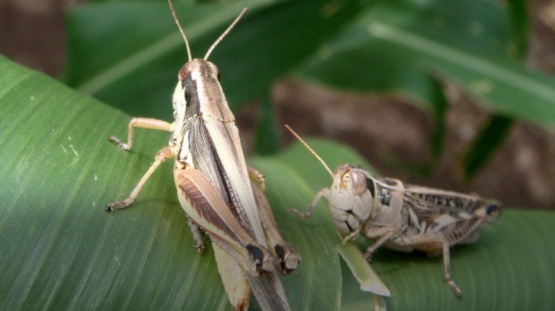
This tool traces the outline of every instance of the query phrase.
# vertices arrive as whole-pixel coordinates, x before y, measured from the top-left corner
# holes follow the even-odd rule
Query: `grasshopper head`
[[[181,68],[178,73],[178,77],[179,81],[183,81],[191,77],[193,80],[197,80],[201,78],[211,78],[219,81],[220,75],[219,70],[215,64],[209,61],[202,59],[197,58],[190,61],[185,64]]]
[[[339,191],[344,191],[353,196],[359,196],[368,191],[367,179],[367,175],[365,171],[359,166],[354,164],[342,164],[335,170],[334,187],[337,187]]]
[[[199,104],[199,92],[204,85],[198,85],[208,80],[219,81],[220,74],[216,65],[211,62],[201,59],[193,59],[182,66],[178,73],[178,81],[173,96],[174,118],[185,115],[187,107],[192,105]]]
[[[342,237],[347,236],[354,232],[358,232],[369,217],[373,206],[374,186],[367,174],[360,166],[351,164],[342,164],[334,172],[334,181],[330,190],[329,203],[329,209],[333,219],[336,228]]]

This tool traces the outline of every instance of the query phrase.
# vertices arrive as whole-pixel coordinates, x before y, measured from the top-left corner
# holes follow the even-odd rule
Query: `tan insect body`
[[[444,278],[457,297],[461,297],[461,291],[451,278],[449,254],[449,247],[458,244],[473,243],[478,237],[476,231],[480,226],[495,221],[501,212],[501,203],[495,200],[485,199],[475,195],[470,195],[430,188],[405,184],[399,180],[390,178],[375,178],[359,166],[351,164],[342,164],[332,173],[323,160],[290,127],[286,126],[326,168],[334,180],[331,187],[320,190],[314,199],[307,212],[291,211],[303,218],[309,217],[323,196],[330,202],[328,207],[337,231],[343,243],[356,238],[361,234],[376,241],[367,250],[365,256],[369,261],[374,251],[382,245],[395,250],[407,252],[415,250],[422,251],[431,256],[443,254],[444,266]]]
[[[124,208],[133,202],[146,182],[159,165],[168,159],[175,158],[174,179],[180,204],[189,218],[188,222],[197,244],[199,252],[205,247],[200,232],[206,233],[212,241],[219,271],[230,301],[237,310],[248,309],[251,287],[263,310],[290,310],[289,305],[281,284],[274,271],[274,265],[284,274],[288,274],[297,267],[300,259],[296,252],[280,235],[269,205],[263,194],[264,176],[246,164],[234,116],[230,109],[220,84],[218,67],[206,60],[214,48],[239,20],[245,9],[210,48],[203,59],[192,59],[187,39],[176,17],[171,1],[168,0],[173,16],[186,43],[189,60],[179,71],[177,85],[173,94],[174,122],[170,123],[161,120],[145,118],[134,118],[129,122],[127,144],[114,137],[110,137],[121,149],[128,150],[133,146],[134,127],[171,131],[169,146],[162,148],[157,154],[154,162],[126,200],[109,204],[106,210],[113,211],[117,208]]]

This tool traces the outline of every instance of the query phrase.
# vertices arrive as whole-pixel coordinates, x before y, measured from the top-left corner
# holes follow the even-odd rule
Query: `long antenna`
[[[168,0],[171,12],[181,34],[186,44],[187,53],[188,57],[188,61],[191,61],[192,59],[192,55],[191,53],[189,44],[185,34],[181,25],[177,17],[172,3],[171,0]]]
[[[303,144],[309,151],[325,168],[331,176],[333,179],[334,177],[333,173],[331,170],[321,157],[299,136],[292,128],[287,125],[284,126]]]
[[[244,8],[238,16],[232,23],[212,45],[209,49],[204,57],[204,60],[208,60],[208,58],[211,53],[214,49],[220,42],[232,29],[234,27],[244,14],[246,12],[247,8]]]

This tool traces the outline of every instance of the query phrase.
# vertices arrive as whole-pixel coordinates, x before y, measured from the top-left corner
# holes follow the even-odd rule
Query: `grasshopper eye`
[[[342,189],[346,189],[350,188],[351,184],[351,177],[349,172],[346,172],[341,178],[341,185],[340,185]]]
[[[358,195],[363,195],[368,189],[367,178],[363,171],[356,169],[358,170],[352,170],[347,174],[351,176],[350,177],[351,186],[353,194]]]

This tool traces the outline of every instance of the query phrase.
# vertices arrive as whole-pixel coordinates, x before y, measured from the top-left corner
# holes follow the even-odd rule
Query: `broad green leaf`
[[[215,269],[211,248],[201,255],[195,252],[183,213],[179,208],[171,182],[170,166],[162,167],[141,195],[141,200],[129,210],[113,215],[103,212],[105,203],[124,198],[151,162],[157,143],[166,141],[164,133],[141,132],[136,151],[129,153],[121,152],[107,141],[107,135],[124,128],[128,117],[117,111],[65,87],[40,74],[32,72],[10,63],[3,56],[0,60],[2,76],[0,156],[2,162],[0,195],[3,199],[0,224],[2,257],[0,265],[2,273],[0,300],[5,310],[26,309],[174,309],[193,306],[224,310],[228,304]],[[205,299],[203,292],[211,292],[213,299]]]
[[[137,130],[136,150],[123,152],[105,140],[109,134],[124,135],[129,116],[93,99],[75,92],[43,75],[30,71],[0,56],[0,177],[0,196],[2,200],[0,212],[0,304],[4,310],[25,309],[101,309],[106,310],[143,309],[230,310],[213,258],[211,247],[201,254],[196,254],[185,216],[178,203],[171,177],[171,164],[163,165],[153,176],[133,206],[114,215],[103,212],[105,203],[124,198],[149,166],[156,151],[167,143],[167,133]],[[456,247],[451,252],[453,277],[463,291],[463,298],[458,301],[444,283],[441,258],[429,258],[417,253],[404,254],[382,249],[375,253],[372,267],[392,293],[386,301],[389,310],[464,310],[475,309],[498,310],[553,310],[555,245],[548,240],[555,234],[553,212],[524,211],[506,209],[496,223],[483,229],[480,240],[473,245]],[[287,207],[305,210],[318,190],[331,184],[331,178],[316,160],[298,143],[274,156],[253,158],[248,162],[266,175],[268,196],[282,234],[301,252],[302,262],[298,270],[282,280],[293,310],[337,310],[340,304],[346,311],[369,305],[359,303],[361,299],[371,304],[368,294],[362,293],[348,270],[340,274],[340,261],[335,249],[339,242],[326,209],[326,202],[321,202],[311,220],[301,220],[286,212]],[[356,153],[340,144],[318,140],[308,140],[317,152],[333,167],[343,162],[366,164]],[[362,252],[370,243],[361,237],[356,243]],[[340,286],[342,278],[345,283],[343,293]]]
[[[157,117],[169,117],[171,113],[171,95],[177,81],[177,72],[187,60],[184,43],[171,16],[167,3],[122,3],[116,2],[75,7],[67,17],[69,56],[66,80],[69,85],[98,98],[133,115],[147,115]],[[264,96],[273,80],[289,70],[316,50],[321,43],[336,33],[355,15],[359,13],[362,3],[358,1],[272,1],[247,0],[221,4],[205,4],[192,6],[188,4],[175,3],[176,11],[190,42],[194,57],[203,57],[208,48],[245,6],[250,10],[228,36],[219,44],[210,58],[220,69],[222,84],[229,102],[234,110],[255,96]]]
[[[140,129],[136,131],[136,145],[132,152],[124,152],[106,140],[109,134],[125,136],[128,122],[131,117],[88,97],[75,92],[43,75],[27,70],[0,56],[0,160],[3,164],[0,170],[2,207],[0,211],[0,304],[5,310],[26,309],[64,309],[141,310],[150,309],[231,310],[215,266],[211,247],[201,254],[196,253],[185,215],[177,200],[170,163],[161,166],[149,181],[134,204],[114,215],[104,212],[106,203],[124,199],[150,165],[157,150],[167,144],[168,134]],[[339,305],[340,281],[338,258],[333,247],[327,241],[334,237],[332,227],[309,228],[284,211],[288,206],[300,206],[309,201],[313,193],[293,171],[275,171],[283,164],[274,160],[259,160],[256,167],[269,174],[268,197],[274,208],[276,218],[285,237],[301,251],[303,268],[282,279],[293,310],[337,309]],[[326,279],[325,285],[313,282],[322,276]],[[287,196],[280,195],[281,191],[287,191]]]
[[[551,76],[528,69],[517,60],[519,53],[511,40],[507,13],[498,3],[484,0],[460,1],[438,0],[434,1],[386,1],[368,11],[359,21],[332,44],[321,49],[320,54],[305,65],[301,76],[347,90],[365,91],[398,92],[430,104],[433,88],[432,80],[439,76],[455,81],[476,97],[483,100],[493,111],[504,115],[528,120],[553,128],[555,124],[555,79]]]

